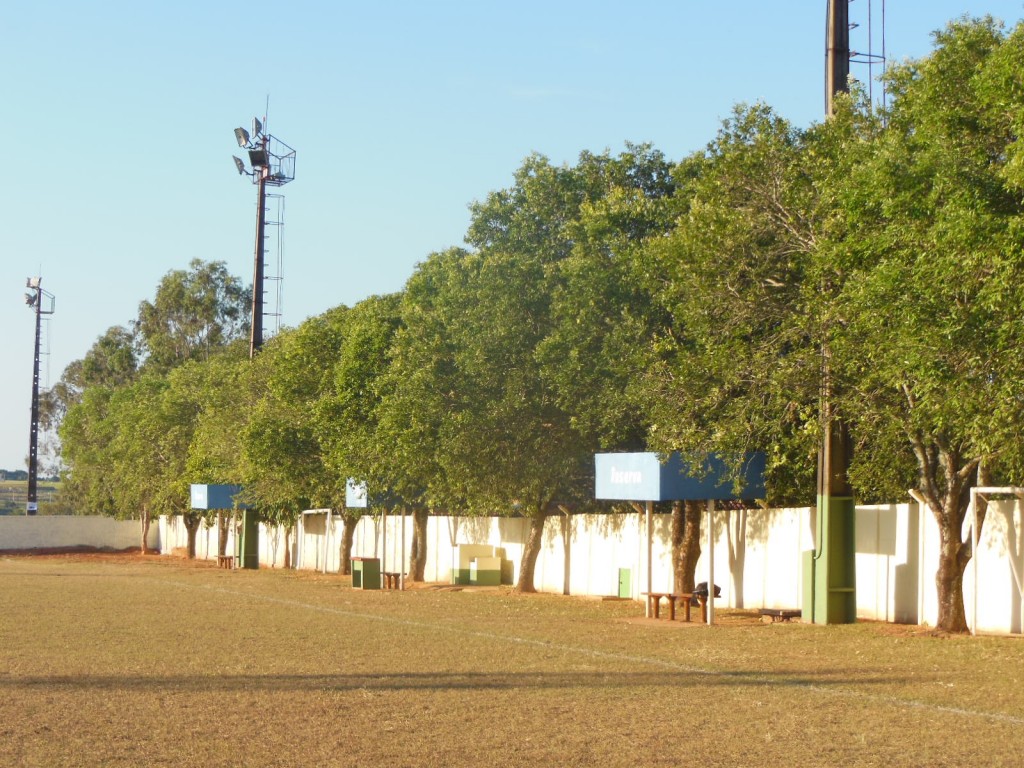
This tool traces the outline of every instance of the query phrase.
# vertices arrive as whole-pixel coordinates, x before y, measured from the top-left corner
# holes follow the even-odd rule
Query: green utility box
[[[368,589],[377,590],[381,589],[381,577],[380,560],[377,558],[356,557],[352,559],[352,587],[355,589]]]
[[[259,522],[257,512],[252,509],[245,509],[240,512],[241,516],[241,524],[239,534],[236,538],[236,563],[239,568],[258,569],[259,565]]]
[[[618,589],[617,596],[620,598],[625,598],[627,599],[632,597],[631,584],[631,570],[627,568],[620,568],[618,572]]]
[[[816,518],[816,539],[820,545],[817,550],[803,552],[803,594],[802,617],[804,621],[819,624],[846,624],[856,622],[855,508],[852,497],[819,497]]]

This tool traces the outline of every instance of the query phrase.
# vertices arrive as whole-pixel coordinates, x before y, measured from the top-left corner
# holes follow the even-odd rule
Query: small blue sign
[[[191,484],[190,489],[191,502],[190,507],[194,509],[215,510],[248,509],[249,505],[242,503],[235,503],[235,498],[242,490],[242,486],[238,485],[218,484],[214,485],[208,484]]]
[[[765,497],[764,473],[766,464],[765,454],[758,452],[746,453],[740,467],[731,469],[726,460],[715,454],[710,454],[699,471],[693,471],[678,453],[671,453],[663,464],[655,452],[595,454],[595,498],[605,500],[640,501],[712,500],[752,499]],[[739,491],[736,490],[737,473],[739,477]]]

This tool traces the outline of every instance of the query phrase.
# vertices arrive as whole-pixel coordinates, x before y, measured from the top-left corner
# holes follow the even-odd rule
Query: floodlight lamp
[[[265,168],[269,166],[269,161],[268,152],[262,148],[257,148],[253,149],[250,149],[248,153],[251,166],[254,168]]]
[[[263,130],[263,126],[261,122],[257,117],[253,117],[252,124],[252,131],[254,136],[260,136]]]
[[[234,131],[237,140],[240,147],[245,147],[248,145],[250,138],[249,134],[243,127],[237,127]]]
[[[246,173],[246,169],[243,160],[236,156],[233,156],[234,163],[238,171],[239,175]]]
[[[26,279],[26,287],[37,289],[40,287],[41,279],[40,277],[32,277]]]
[[[35,306],[38,294],[34,294],[26,293],[25,296],[25,301],[26,305],[30,306]]]

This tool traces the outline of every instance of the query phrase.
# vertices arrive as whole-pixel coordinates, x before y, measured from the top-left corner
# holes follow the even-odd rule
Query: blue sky
[[[582,150],[619,152],[626,142],[649,142],[675,160],[705,146],[735,103],[763,100],[800,126],[819,120],[823,110],[825,0],[713,2],[709,0],[554,0],[501,3],[482,0],[352,2],[226,3],[219,0],[8,3],[0,13],[4,185],[0,185],[0,355],[0,468],[24,468],[27,456],[34,320],[23,300],[24,278],[41,274],[57,305],[46,336],[43,383],[51,384],[111,326],[129,324],[166,271],[186,268],[191,259],[223,260],[234,274],[251,281],[255,191],[230,161],[238,151],[232,130],[269,110],[267,129],[297,150],[296,181],[280,190],[285,194],[283,321],[290,326],[338,304],[401,289],[416,265],[432,252],[463,243],[470,203],[510,184],[513,172],[531,151],[571,164]],[[991,14],[1013,25],[1024,16],[1023,0],[888,0],[885,10],[887,54],[896,60],[928,54],[932,31],[961,14]],[[866,50],[870,5],[875,52],[881,51],[881,0],[857,0],[850,7],[853,49]],[[854,66],[854,75],[867,81],[867,68]]]

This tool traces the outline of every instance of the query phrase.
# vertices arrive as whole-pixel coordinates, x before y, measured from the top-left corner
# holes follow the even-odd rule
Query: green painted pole
[[[851,447],[849,434],[843,421],[833,418],[826,402],[823,406],[823,416],[827,419],[819,456],[819,482],[816,513],[816,546],[813,558],[813,622],[820,624],[852,623],[856,621],[855,506],[847,475]]]
[[[242,521],[241,530],[238,542],[238,567],[249,569],[258,569],[259,565],[258,559],[259,555],[259,524],[257,512],[251,508],[241,511]]]
[[[834,414],[832,407],[833,386],[830,362],[831,353],[826,340],[822,345],[821,406],[822,441],[819,451],[816,503],[815,552],[805,566],[810,566],[811,574],[805,574],[803,618],[819,624],[854,623],[856,619],[855,511],[852,489],[847,476],[852,452],[852,444],[846,424]],[[848,91],[849,59],[850,54],[849,37],[848,0],[829,0],[828,7],[826,83],[827,100],[826,109],[829,118],[833,112],[833,98],[836,93]]]

